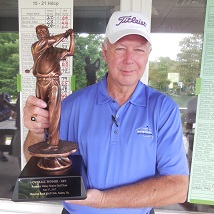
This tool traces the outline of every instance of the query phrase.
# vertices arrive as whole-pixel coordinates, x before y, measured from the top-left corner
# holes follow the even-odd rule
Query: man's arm
[[[170,175],[168,176],[162,176],[157,178],[153,178],[139,182],[129,185],[104,191],[101,191],[93,189],[88,190],[87,195],[87,199],[85,200],[69,201],[65,201],[68,203],[77,204],[95,207],[100,208],[134,208],[157,207],[164,206],[177,203],[181,203],[185,202],[187,196],[188,184],[188,176],[182,175]]]
[[[27,100],[24,109],[24,123],[25,127],[29,129],[29,131],[24,143],[24,153],[27,160],[32,156],[28,153],[28,147],[32,145],[45,140],[45,133],[44,129],[49,127],[49,122],[48,118],[49,116],[48,112],[45,108],[47,107],[47,105],[44,101],[33,96],[29,96]],[[31,118],[33,115],[36,116],[36,121],[31,121]]]

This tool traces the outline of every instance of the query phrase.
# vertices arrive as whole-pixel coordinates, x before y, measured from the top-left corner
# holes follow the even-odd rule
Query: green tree
[[[17,83],[16,78],[19,71],[19,48],[18,37],[18,33],[0,33],[0,93],[4,92],[10,94],[12,98],[16,98],[17,96]]]
[[[177,59],[178,63],[177,70],[180,74],[181,80],[182,81],[184,86],[184,90],[187,95],[191,95],[194,94],[195,88],[196,78],[198,78],[200,73],[201,61],[202,54],[203,36],[201,35],[196,34],[185,38],[179,42],[179,46],[181,47],[180,51],[181,52],[177,54]]]
[[[104,61],[103,63],[102,56],[102,47],[101,47],[103,39],[102,35],[96,34],[89,34],[85,35],[81,34],[77,34],[75,38],[75,50],[73,64],[73,74],[75,75],[76,81],[76,90],[77,90],[86,86],[86,82],[87,82],[84,68],[86,64],[85,61],[85,57],[87,57],[87,56],[91,58],[91,62],[93,62],[98,58],[102,59],[101,60],[100,70],[97,73],[97,80],[100,80],[104,75],[106,71]]]
[[[168,79],[168,73],[173,73],[175,70],[175,66],[176,62],[168,57],[161,57],[156,60],[152,62],[150,62],[149,67],[149,85],[154,88],[158,90],[164,92],[162,93],[167,93],[168,91],[168,87],[170,83],[170,82]]]

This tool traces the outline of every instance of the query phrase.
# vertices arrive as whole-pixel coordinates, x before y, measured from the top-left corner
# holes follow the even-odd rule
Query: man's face
[[[49,30],[47,28],[43,27],[39,27],[36,32],[37,34],[38,39],[42,39],[43,38],[51,36],[49,34]]]
[[[151,49],[151,45],[144,37],[137,35],[128,35],[118,40],[115,44],[111,44],[107,41],[107,51],[103,45],[103,57],[107,64],[108,70],[108,82],[111,81],[111,83],[118,87],[135,87],[140,79],[144,73],[145,69]]]

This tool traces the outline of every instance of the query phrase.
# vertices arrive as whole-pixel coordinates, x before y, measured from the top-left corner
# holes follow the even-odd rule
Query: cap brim
[[[123,37],[129,35],[134,34],[139,35],[143,37],[148,41],[149,41],[150,44],[152,44],[150,35],[148,33],[140,31],[141,30],[134,29],[128,30],[130,29],[124,29],[126,30],[122,30],[114,33],[108,36],[108,39],[111,44],[115,43],[116,42]]]

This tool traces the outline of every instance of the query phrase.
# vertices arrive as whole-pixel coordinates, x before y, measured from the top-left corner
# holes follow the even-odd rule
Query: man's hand
[[[87,192],[87,198],[84,200],[67,200],[64,202],[73,204],[89,206],[97,208],[101,208],[105,207],[104,202],[104,192],[102,191],[100,191],[96,189],[89,189]]]
[[[44,129],[49,127],[49,122],[48,118],[49,116],[48,112],[45,108],[47,107],[47,105],[44,101],[33,96],[29,96],[26,102],[24,109],[24,124],[31,132],[35,134],[39,134],[44,133]],[[33,116],[37,119],[34,121],[32,121],[31,118]]]

